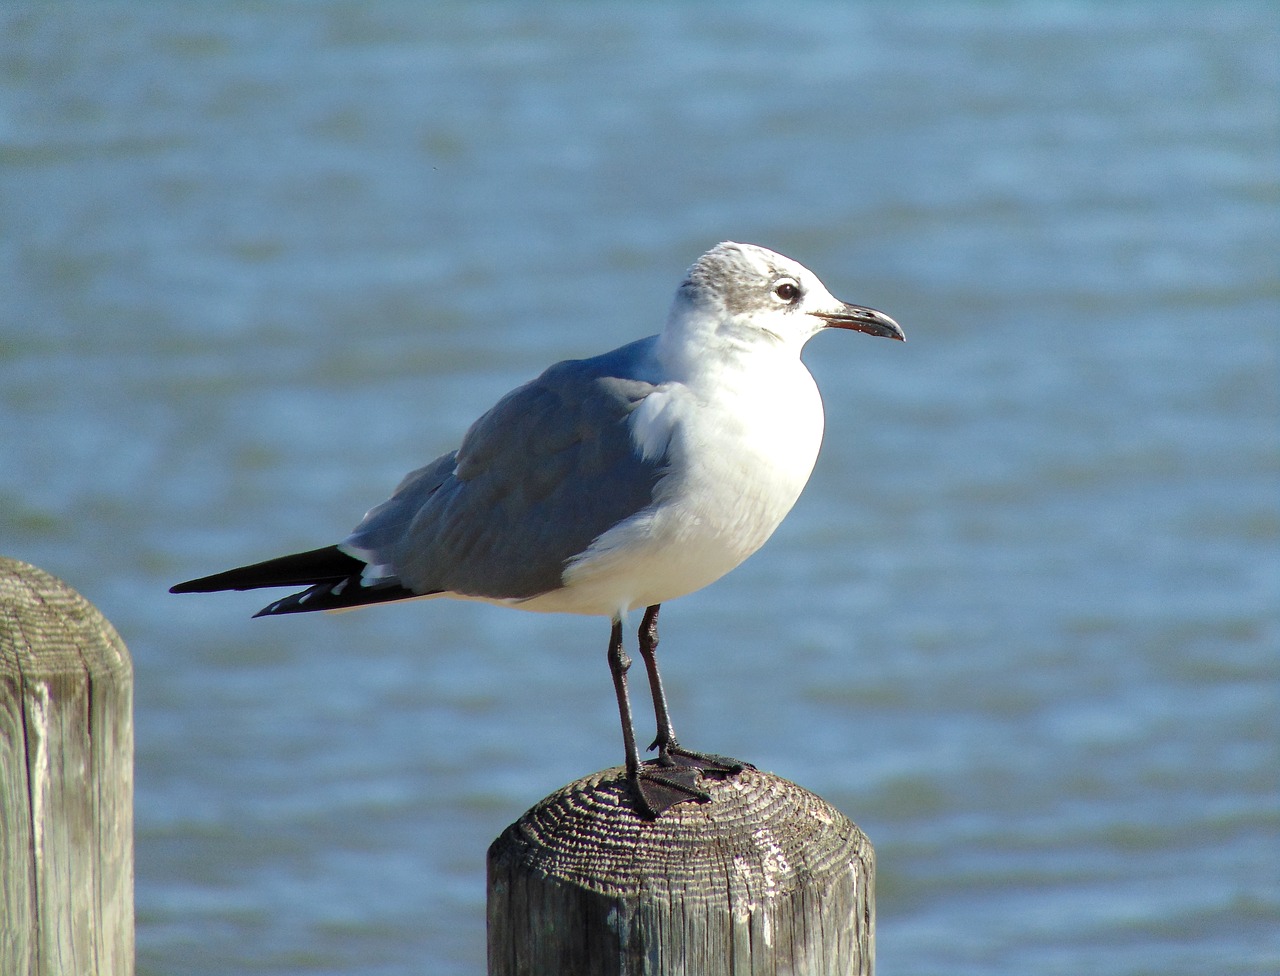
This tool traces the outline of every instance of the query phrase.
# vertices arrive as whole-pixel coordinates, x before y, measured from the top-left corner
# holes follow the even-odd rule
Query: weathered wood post
[[[88,601],[54,577],[28,564],[0,557],[0,974],[19,976],[130,976],[134,971],[132,670],[128,652],[114,629]]]
[[[552,794],[511,825],[491,846],[488,857],[488,976],[742,976],[765,973],[792,976],[841,976],[874,973],[874,852],[858,827],[820,798],[774,775],[749,769],[728,779],[704,781],[713,802],[675,806],[653,822],[642,820],[631,805],[621,767],[586,777]]]

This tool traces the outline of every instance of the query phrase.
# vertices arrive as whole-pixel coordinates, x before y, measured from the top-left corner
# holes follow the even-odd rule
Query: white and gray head
[[[827,327],[850,329],[888,338],[905,339],[902,330],[889,316],[870,308],[847,304],[833,297],[816,275],[794,260],[758,245],[724,242],[703,254],[688,272],[677,293],[668,322],[668,332],[675,331],[684,339],[703,343],[756,345],[763,341],[794,347],[796,353],[813,334]]]

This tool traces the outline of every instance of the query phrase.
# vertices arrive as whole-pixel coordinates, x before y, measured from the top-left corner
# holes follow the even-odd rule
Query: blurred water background
[[[883,975],[1275,973],[1280,966],[1280,448],[1278,444],[1280,8],[1272,3],[543,4],[235,1],[5,5],[0,10],[0,550],[62,576],[104,610],[130,645],[136,666],[138,952],[142,974],[483,972],[485,848],[507,823],[556,786],[622,758],[600,620],[520,614],[477,605],[415,604],[350,615],[249,620],[270,594],[169,597],[171,582],[339,538],[411,468],[445,450],[493,399],[557,359],[596,353],[658,329],[684,268],[719,239],[759,241],[807,263],[840,297],[885,309],[906,327],[906,346],[847,334],[821,336],[806,352],[828,407],[827,442],[808,490],[768,547],[716,586],[666,607],[663,654],[677,728],[689,744],[750,759],[827,797],[867,830],[879,851],[878,958]]]

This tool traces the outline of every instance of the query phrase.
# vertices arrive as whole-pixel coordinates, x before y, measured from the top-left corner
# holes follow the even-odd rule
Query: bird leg
[[[646,666],[657,725],[657,735],[649,750],[658,749],[658,759],[650,762],[664,768],[694,768],[708,773],[726,776],[742,772],[744,768],[756,768],[750,764],[728,757],[691,751],[678,745],[670,718],[664,690],[656,659],[658,640],[657,628],[660,603],[646,608],[639,630],[639,649]]]
[[[665,694],[656,660],[658,637],[657,627],[660,604],[655,604],[646,609],[641,622],[638,634],[640,652],[646,666],[657,726],[657,735],[649,750],[659,748],[659,762],[670,766],[669,749],[676,744],[676,737],[669,715]]]
[[[639,763],[627,683],[627,674],[632,662],[624,650],[621,619],[614,619],[608,655],[621,720],[626,758],[626,775],[635,795],[638,810],[646,819],[655,819],[672,806],[692,800],[705,803],[711,797],[697,785],[702,771],[694,766],[663,766]]]
[[[639,763],[627,683],[627,673],[633,663],[623,648],[621,620],[614,619],[608,653],[608,661],[615,689],[622,727],[626,760],[626,773],[630,780],[638,774]]]

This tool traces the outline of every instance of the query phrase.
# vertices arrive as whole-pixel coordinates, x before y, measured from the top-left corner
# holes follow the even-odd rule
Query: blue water
[[[684,267],[718,239],[757,240],[808,264],[840,297],[888,310],[908,331],[905,346],[847,334],[820,336],[806,352],[828,407],[827,443],[807,492],[769,546],[719,584],[664,609],[664,670],[683,741],[752,760],[825,796],[863,826],[878,849],[878,956],[881,974],[1248,974],[1280,971],[1280,13],[1274,4],[1028,3],[713,5],[230,3],[4,5],[0,23],[0,551],[54,571],[95,601],[128,641],[136,666],[138,955],[141,973],[478,973],[484,969],[484,849],[509,821],[560,784],[621,759],[605,657],[606,623],[435,602],[333,617],[249,621],[264,596],[169,597],[173,581],[340,538],[408,469],[445,450],[497,396],[558,358],[593,354],[657,329]]]

